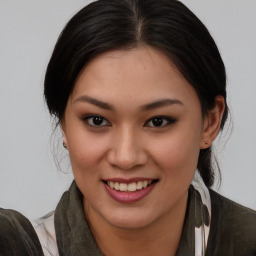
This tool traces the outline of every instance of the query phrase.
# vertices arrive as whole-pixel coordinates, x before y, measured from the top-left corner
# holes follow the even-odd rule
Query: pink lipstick
[[[115,200],[121,203],[131,203],[136,202],[142,199],[148,195],[154,187],[156,184],[156,180],[152,180],[140,178],[135,178],[137,179],[131,179],[127,180],[121,179],[114,179],[108,180],[103,183],[108,194]]]

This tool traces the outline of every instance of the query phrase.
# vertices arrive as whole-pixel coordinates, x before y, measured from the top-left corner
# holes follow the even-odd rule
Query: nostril
[[[117,150],[112,150],[109,152],[108,153],[107,158],[110,165],[117,167],[124,170],[130,170],[136,167],[141,166],[146,164],[148,158],[147,157],[144,152],[128,152],[121,150],[119,150],[115,149]]]

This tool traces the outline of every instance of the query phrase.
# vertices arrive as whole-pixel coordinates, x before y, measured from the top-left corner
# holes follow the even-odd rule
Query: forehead
[[[151,47],[141,47],[129,50],[117,50],[104,53],[93,59],[81,72],[77,80],[72,94],[72,98],[86,95],[104,100],[117,101],[118,98],[122,102],[128,100],[134,104],[138,102],[143,103],[161,98],[171,97],[172,98],[179,98],[189,102],[190,100],[198,101],[198,98],[192,86],[187,81],[179,71],[170,58],[160,51]]]

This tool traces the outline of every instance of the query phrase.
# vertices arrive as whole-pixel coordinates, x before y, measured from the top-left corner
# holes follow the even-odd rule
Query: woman
[[[62,130],[64,147],[68,150],[75,179],[69,190],[62,197],[55,211],[32,224],[17,212],[1,210],[1,240],[0,252],[5,255],[165,255],[256,255],[256,213],[224,198],[210,189],[214,181],[214,171],[211,164],[211,146],[219,131],[224,127],[228,113],[226,98],[226,81],[225,68],[215,43],[204,25],[180,2],[171,0],[99,0],[85,7],[71,19],[59,37],[47,69],[45,80],[45,97],[50,113],[55,117]]]

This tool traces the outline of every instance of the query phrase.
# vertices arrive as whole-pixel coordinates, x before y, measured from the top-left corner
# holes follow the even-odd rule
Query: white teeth
[[[117,182],[115,182],[115,187],[114,185],[115,190],[119,190],[120,188],[120,184]]]
[[[133,192],[131,191],[136,191],[137,186],[135,181],[134,183],[133,181],[133,183],[128,184],[128,191]]]
[[[137,190],[141,190],[143,188],[142,181],[138,181],[140,182],[137,182]]]
[[[146,188],[148,184],[148,181],[143,181],[142,186],[144,188]]]
[[[112,188],[114,188],[114,182],[110,181],[112,182],[109,182],[109,186]]]
[[[141,189],[145,188],[153,182],[154,181],[148,181],[144,180],[146,181],[141,181],[129,183],[130,184],[116,182],[110,181],[107,182],[108,186],[118,191],[127,192],[133,192],[137,190],[141,190]]]
[[[127,186],[128,188],[127,184],[123,183],[120,183],[120,189],[119,187],[120,191],[127,191]]]

